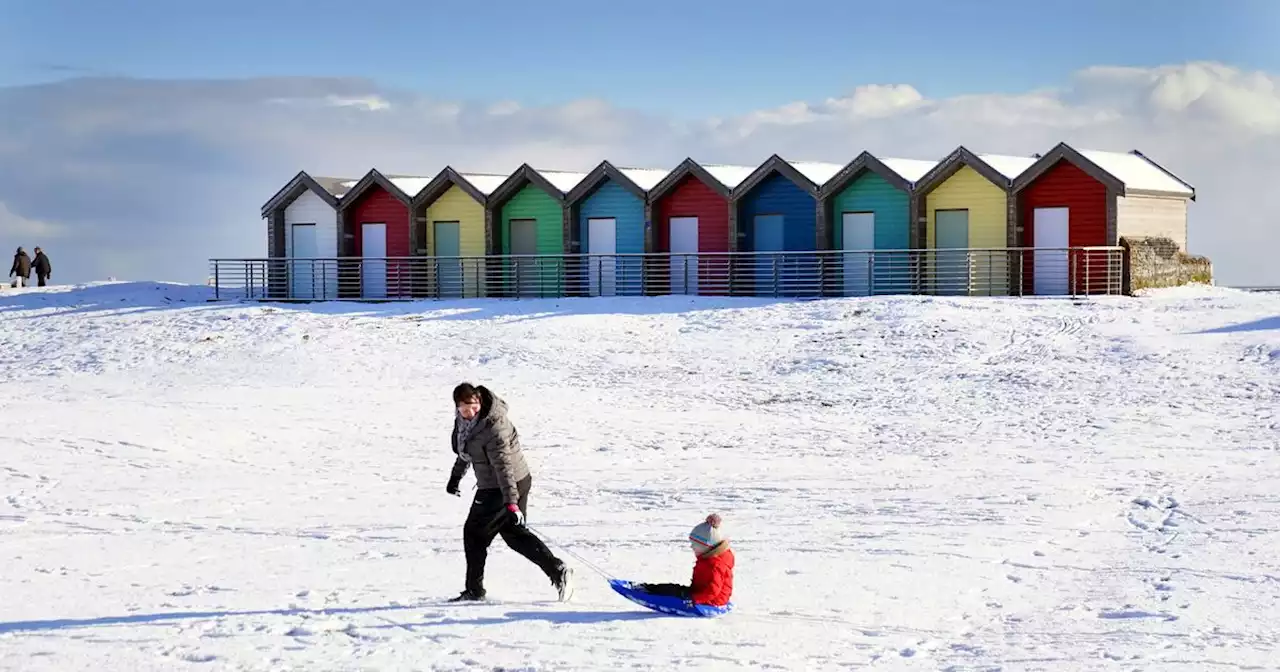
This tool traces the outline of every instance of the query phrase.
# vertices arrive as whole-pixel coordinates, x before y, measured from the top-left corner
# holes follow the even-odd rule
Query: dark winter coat
[[[523,455],[517,430],[508,417],[508,405],[484,386],[477,386],[481,399],[481,407],[473,427],[462,446],[458,440],[462,419],[455,414],[455,422],[450,443],[457,457],[451,473],[450,485],[456,487],[469,468],[473,466],[478,489],[500,489],[507,504],[519,504],[518,482],[529,475],[530,471]]]
[[[51,263],[45,253],[42,251],[37,253],[35,258],[31,264],[37,276],[49,277],[51,274]]]
[[[25,252],[15,254],[14,261],[9,274],[12,276],[16,275],[25,279],[30,277],[31,265],[31,261]]]

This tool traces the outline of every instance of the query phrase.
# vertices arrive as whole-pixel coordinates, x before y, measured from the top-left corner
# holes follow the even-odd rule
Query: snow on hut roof
[[[815,184],[820,187],[826,183],[842,169],[845,165],[824,162],[804,161],[795,161],[787,160],[788,164]]]
[[[426,177],[398,175],[394,176],[387,175],[387,179],[397,188],[407,196],[411,198],[417,195],[433,178]]]
[[[341,198],[359,180],[353,180],[350,178],[340,177],[312,176],[312,179],[324,189],[336,198]]]
[[[648,191],[652,189],[666,177],[672,171],[664,169],[638,168],[623,168],[621,167],[617,170],[633,182],[637,186],[644,191]]]
[[[938,164],[937,160],[929,160],[875,157],[883,164],[909,182],[914,183],[918,181]]]
[[[549,170],[535,169],[537,173],[549,182],[557,189],[563,193],[567,193],[586,177],[586,173],[580,172]]]
[[[487,196],[493,193],[501,184],[507,180],[509,176],[495,174],[479,173],[459,173],[460,177],[465,179],[481,193]]]
[[[1037,161],[1037,157],[1025,156],[982,154],[979,158],[1000,173],[1010,180],[1015,179]]]
[[[699,164],[704,170],[727,188],[734,189],[755,171],[757,167],[723,164]]]
[[[1131,190],[1169,193],[1190,196],[1194,195],[1194,188],[1171,176],[1155,164],[1139,154],[1091,150],[1077,150],[1083,156],[1124,183],[1126,191]]]

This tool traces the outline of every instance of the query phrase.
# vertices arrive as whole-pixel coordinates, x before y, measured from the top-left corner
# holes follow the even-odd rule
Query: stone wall
[[[1193,283],[1212,284],[1212,264],[1207,257],[1188,255],[1180,250],[1176,242],[1169,238],[1155,237],[1122,237],[1119,242],[1125,250],[1123,290],[1126,295],[1142,289],[1178,286]]]

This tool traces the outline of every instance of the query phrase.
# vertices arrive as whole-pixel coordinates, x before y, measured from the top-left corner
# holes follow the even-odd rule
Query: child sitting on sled
[[[733,588],[733,574],[735,559],[726,536],[720,531],[721,517],[713,513],[691,531],[689,538],[696,559],[690,586],[670,583],[648,584],[636,584],[632,587],[654,595],[661,595],[679,597],[698,604],[722,607],[729,603]]]

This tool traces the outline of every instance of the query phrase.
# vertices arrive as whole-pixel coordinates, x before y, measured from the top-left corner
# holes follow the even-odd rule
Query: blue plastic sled
[[[653,595],[633,587],[633,582],[619,579],[610,579],[609,584],[614,591],[631,601],[654,611],[676,616],[689,617],[716,617],[729,613],[733,608],[733,602],[729,603],[723,607],[699,604],[694,604],[688,600],[673,596]]]

